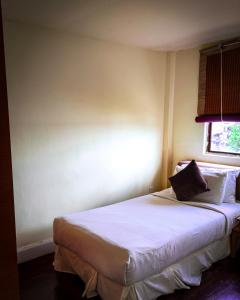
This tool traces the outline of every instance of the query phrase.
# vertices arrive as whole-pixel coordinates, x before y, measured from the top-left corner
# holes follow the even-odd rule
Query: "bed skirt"
[[[83,297],[91,298],[99,294],[103,300],[152,300],[162,295],[172,293],[178,289],[188,289],[192,286],[196,286],[200,285],[202,272],[210,267],[215,262],[226,257],[230,254],[230,241],[229,236],[223,239],[216,241],[184,258],[174,264],[167,267],[160,273],[152,276],[128,286],[124,286],[119,284],[99,273],[87,262],[84,261],[71,251],[61,246],[56,245],[54,263],[55,271],[72,273],[77,274],[85,283],[85,289],[82,296]]]

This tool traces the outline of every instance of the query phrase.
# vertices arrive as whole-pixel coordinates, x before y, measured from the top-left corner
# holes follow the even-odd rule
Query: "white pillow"
[[[225,193],[225,190],[227,178],[227,173],[222,172],[216,173],[210,173],[203,171],[202,174],[208,185],[207,186],[211,190],[197,195],[193,197],[190,201],[204,202],[209,203],[216,204],[220,205],[223,201]]]
[[[214,168],[203,167],[199,167],[204,177],[204,172],[215,174],[218,173],[227,173],[227,177],[224,195],[223,197],[223,201],[221,202],[230,203],[235,203],[236,201],[236,180],[239,173],[239,170],[231,169],[222,169],[218,168],[214,169]],[[176,166],[176,172],[178,172],[187,166],[187,163],[185,166],[185,164],[181,166]]]
[[[237,170],[229,169],[231,170],[225,169],[218,169],[204,168],[200,168],[200,169],[202,173],[206,172],[213,173],[217,173],[221,172],[223,173],[227,173],[227,178],[226,182],[225,191],[223,199],[224,204],[225,203],[235,203],[236,201],[236,180],[239,173],[239,171]]]

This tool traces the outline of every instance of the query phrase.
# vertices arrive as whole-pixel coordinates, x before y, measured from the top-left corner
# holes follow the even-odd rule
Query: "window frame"
[[[240,158],[240,153],[232,152],[225,152],[221,151],[211,150],[211,138],[212,126],[212,122],[208,122],[210,123],[207,123],[206,136],[206,153],[209,154],[222,155],[229,156],[233,157]]]

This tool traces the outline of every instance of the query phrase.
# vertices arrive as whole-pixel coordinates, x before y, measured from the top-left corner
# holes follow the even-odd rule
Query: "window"
[[[198,111],[196,119],[196,122],[219,122],[223,120],[226,122],[240,122],[240,42],[240,37],[234,40],[222,42],[210,48],[204,49],[200,51],[199,79],[198,102]]]
[[[220,153],[225,153],[229,154],[240,155],[240,122],[216,122],[212,123],[209,123],[208,128],[208,135],[207,152]]]
[[[209,48],[200,50],[199,80],[198,101],[198,113],[195,119],[199,123],[206,123],[206,129],[205,141],[207,141],[206,151],[211,153],[233,155],[240,157],[240,76],[240,37],[233,40],[223,41]]]

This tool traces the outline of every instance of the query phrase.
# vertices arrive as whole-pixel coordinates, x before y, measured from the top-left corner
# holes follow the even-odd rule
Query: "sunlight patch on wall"
[[[16,203],[18,232],[26,232],[30,223],[33,231],[36,223],[36,231],[40,224],[45,225],[47,220],[51,221],[55,217],[63,213],[87,209],[128,199],[138,191],[139,194],[148,193],[148,189],[158,170],[160,164],[161,142],[157,128],[134,126],[109,127],[75,128],[71,127],[67,128],[53,127],[46,132],[42,129],[33,128],[19,132],[18,137],[20,141],[31,148],[31,152],[27,153],[24,149],[18,148],[14,166],[15,180],[15,191],[21,199]],[[29,130],[33,130],[35,137],[34,141],[29,139]],[[35,200],[27,205],[22,205],[29,197]],[[20,234],[18,239],[25,240],[24,236]],[[24,219],[17,216],[25,215]]]

